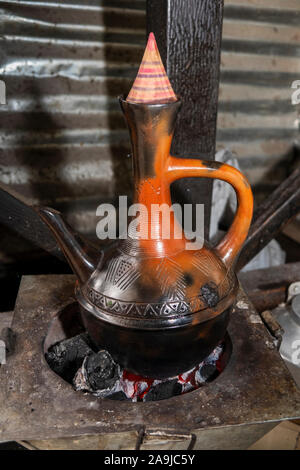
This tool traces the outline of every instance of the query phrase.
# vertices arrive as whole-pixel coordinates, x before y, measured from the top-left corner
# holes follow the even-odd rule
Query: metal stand
[[[7,364],[0,367],[0,440],[30,441],[30,446],[40,448],[161,449],[245,449],[276,425],[281,420],[300,418],[300,392],[276,349],[273,339],[243,292],[239,292],[236,307],[232,315],[229,332],[233,345],[232,357],[224,372],[213,382],[193,392],[158,402],[134,403],[98,399],[93,396],[74,391],[71,386],[49,369],[43,354],[43,344],[51,322],[62,309],[73,302],[74,277],[70,275],[56,276],[27,276],[22,279],[12,326],[17,338],[14,353],[7,358]],[[61,340],[64,333],[64,324],[57,331],[57,338]]]

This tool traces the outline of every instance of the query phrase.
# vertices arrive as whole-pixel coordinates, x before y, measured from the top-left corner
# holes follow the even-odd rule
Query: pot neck
[[[120,99],[120,103],[129,129],[130,135],[133,159],[134,189],[133,202],[143,205],[146,211],[140,210],[139,225],[141,237],[138,242],[142,250],[150,255],[161,256],[167,256],[184,249],[184,236],[179,240],[173,238],[165,239],[163,235],[163,227],[160,219],[153,219],[152,212],[154,205],[160,206],[164,205],[171,206],[170,188],[165,178],[166,162],[169,155],[176,119],[181,103],[180,101],[163,104],[133,104]],[[178,225],[172,212],[166,216],[170,218],[170,233],[173,234],[175,229]],[[129,239],[132,236],[129,229]],[[178,231],[183,231],[179,226]]]
[[[133,162],[134,192],[134,202],[147,202],[141,199],[141,189],[145,184],[149,186],[147,199],[151,198],[149,192],[153,188],[152,203],[169,202],[164,200],[162,188],[164,176],[165,162],[169,155],[177,114],[181,105],[180,101],[163,104],[134,104],[126,101],[120,98],[120,103],[129,130],[131,143]]]

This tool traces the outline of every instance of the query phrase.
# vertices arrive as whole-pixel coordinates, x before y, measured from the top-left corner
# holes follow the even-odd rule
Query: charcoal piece
[[[102,350],[97,353],[94,353],[87,357],[85,365],[86,375],[87,381],[92,390],[112,389],[116,383],[120,376],[120,368],[114,361],[110,354],[106,350]]]
[[[119,391],[107,396],[107,398],[112,399],[110,400],[127,401],[131,401],[131,399],[127,397],[125,393],[123,391]]]
[[[72,338],[64,340],[51,346],[45,356],[47,362],[51,369],[71,384],[77,371],[81,366],[85,357],[88,355],[93,353],[88,335],[85,332]]]
[[[162,382],[152,387],[149,391],[145,396],[143,400],[143,401],[147,402],[150,401],[154,401],[166,399],[176,395],[180,395],[182,391],[182,386],[178,383],[177,379],[173,379],[173,380]]]
[[[201,367],[200,372],[200,373],[203,379],[207,382],[209,382],[215,379],[219,374],[215,364],[205,364]]]

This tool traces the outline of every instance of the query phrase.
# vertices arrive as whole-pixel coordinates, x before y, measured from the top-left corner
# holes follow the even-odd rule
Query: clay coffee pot
[[[174,93],[163,67],[153,34],[151,34],[137,77],[127,99],[119,99],[129,130],[132,148],[134,179],[134,202],[144,205],[148,210],[148,216],[144,216],[140,224],[151,236],[131,236],[130,231],[127,238],[120,240],[110,248],[98,252],[73,232],[56,210],[43,207],[37,208],[39,214],[49,227],[78,279],[75,290],[83,322],[94,343],[101,349],[107,349],[118,363],[131,372],[153,378],[171,377],[190,369],[203,360],[224,338],[233,306],[235,302],[238,284],[234,269],[234,263],[245,239],[251,222],[253,206],[253,197],[248,181],[237,169],[220,162],[170,157],[170,149],[176,117],[181,103]],[[217,246],[211,248],[205,241],[201,248],[187,249],[187,239],[174,214],[170,212],[170,238],[164,238],[160,217],[154,222],[150,218],[152,204],[171,206],[170,186],[174,181],[186,177],[201,177],[219,179],[231,184],[236,192],[238,205],[234,220],[228,232]],[[181,238],[171,235],[181,231]]]

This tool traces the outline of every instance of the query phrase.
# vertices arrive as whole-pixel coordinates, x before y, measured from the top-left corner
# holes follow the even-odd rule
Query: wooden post
[[[219,82],[220,55],[223,13],[223,0],[157,0],[147,0],[147,32],[154,32],[165,67],[175,93],[181,97],[183,105],[178,118],[172,149],[173,155],[181,157],[197,157],[213,161],[215,157],[216,125]],[[174,186],[172,193],[175,200],[184,203],[205,203],[205,220],[206,236],[208,238],[211,201],[212,181],[203,179],[189,178],[177,182]]]

